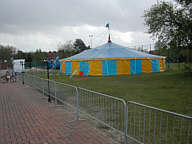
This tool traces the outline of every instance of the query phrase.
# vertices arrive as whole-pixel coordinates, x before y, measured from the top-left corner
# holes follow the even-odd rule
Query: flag
[[[109,24],[110,23],[106,24],[106,28],[109,28]]]

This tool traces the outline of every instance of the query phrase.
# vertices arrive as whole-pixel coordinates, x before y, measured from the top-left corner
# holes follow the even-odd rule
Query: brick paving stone
[[[110,138],[103,135],[96,129],[91,127],[85,121],[73,121],[76,117],[68,111],[62,108],[56,106],[52,104],[47,103],[47,99],[42,99],[42,95],[36,91],[25,85],[18,83],[0,83],[0,144],[118,144],[110,139]]]

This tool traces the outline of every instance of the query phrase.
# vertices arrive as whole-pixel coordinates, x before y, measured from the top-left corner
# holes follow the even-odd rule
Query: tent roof
[[[76,55],[63,59],[61,60],[67,60],[84,59],[92,59],[109,58],[123,58],[140,57],[163,57],[161,56],[160,56],[149,54],[143,52],[137,51],[133,49],[126,47],[110,42],[109,42],[105,44],[92,49],[86,50]]]

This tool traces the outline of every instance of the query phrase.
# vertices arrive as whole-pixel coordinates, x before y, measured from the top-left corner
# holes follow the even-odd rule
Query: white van
[[[15,59],[17,60],[13,60],[13,71],[19,73],[24,72],[24,69],[25,59]]]

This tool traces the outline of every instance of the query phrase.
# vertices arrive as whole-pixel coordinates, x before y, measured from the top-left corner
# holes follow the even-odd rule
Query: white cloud
[[[89,35],[93,35],[92,40],[92,46],[94,47],[98,46],[107,42],[108,38],[108,32],[107,28],[103,27],[96,27],[88,25],[81,25],[83,26],[73,27],[59,27],[61,28],[56,27],[48,30],[49,31],[38,32],[34,32],[22,33],[15,35],[16,34],[11,34],[1,33],[0,36],[1,43],[15,46],[21,50],[28,51],[34,51],[38,48],[40,48],[45,51],[56,50],[59,43],[63,43],[69,40],[74,40],[78,38],[80,38],[87,44],[85,45],[90,45],[90,39]],[[141,32],[123,32],[112,30],[111,33],[111,41],[125,46],[137,44],[151,43],[152,41],[147,34],[145,34]]]

